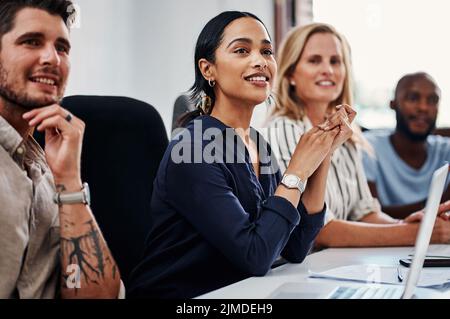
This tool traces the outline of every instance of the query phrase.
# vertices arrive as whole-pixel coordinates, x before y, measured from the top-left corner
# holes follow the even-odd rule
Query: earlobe
[[[390,108],[393,110],[397,109],[396,108],[396,102],[394,101],[390,101]]]

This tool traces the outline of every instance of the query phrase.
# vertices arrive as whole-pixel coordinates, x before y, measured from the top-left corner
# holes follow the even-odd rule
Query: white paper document
[[[387,266],[369,264],[367,265],[352,265],[335,268],[322,272],[314,272],[310,271],[309,277],[314,278],[320,278],[347,281],[359,282],[377,284],[393,284],[400,285],[406,282],[409,269],[405,267]],[[438,288],[442,288],[450,283],[450,267],[434,267],[430,268],[423,268],[417,287]],[[403,281],[399,281],[399,270],[402,277],[403,277]]]

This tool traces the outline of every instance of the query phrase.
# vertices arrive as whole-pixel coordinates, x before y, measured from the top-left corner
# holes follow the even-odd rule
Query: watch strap
[[[90,205],[90,196],[89,187],[87,183],[83,183],[83,185],[80,191],[78,192],[59,192],[55,193],[54,198],[54,202],[60,206],[64,204],[81,204]]]

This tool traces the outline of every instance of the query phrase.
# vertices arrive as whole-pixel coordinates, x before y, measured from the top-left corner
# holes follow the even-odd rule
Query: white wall
[[[314,0],[314,20],[332,24],[347,37],[352,48],[353,69],[358,90],[355,103],[365,108],[361,108],[357,120],[364,126],[369,128],[394,127],[396,122],[395,112],[389,109],[389,102],[392,98],[397,81],[405,74],[420,71],[426,71],[435,79],[442,91],[438,120],[438,126],[450,127],[450,109],[448,105],[450,98],[450,79],[448,75],[450,44],[446,37],[446,33],[450,28],[450,20],[447,15],[450,10],[450,2],[439,0],[347,0],[343,1],[327,0]],[[352,12],[351,19],[345,12],[346,8],[351,8]]]
[[[75,0],[81,10],[81,25],[72,31],[72,70],[66,95],[79,94],[114,95],[123,95],[143,100],[153,105],[160,112],[168,131],[170,128],[174,101],[181,92],[185,91],[192,85],[194,78],[193,56],[196,39],[205,23],[219,13],[226,10],[248,11],[260,16],[273,36],[273,0],[159,0]]]

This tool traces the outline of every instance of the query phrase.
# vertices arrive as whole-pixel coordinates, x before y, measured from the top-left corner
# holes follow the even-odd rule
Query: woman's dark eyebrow
[[[238,38],[233,40],[228,44],[227,48],[229,48],[233,43],[238,42],[244,42],[250,44],[254,43],[253,42],[251,39],[247,38]],[[265,39],[261,41],[261,43],[266,44],[272,45],[271,44],[271,42],[269,40]]]

